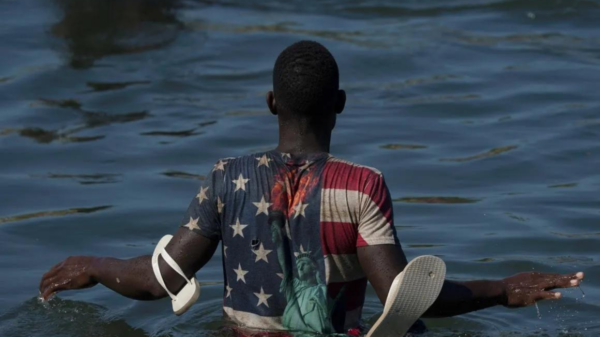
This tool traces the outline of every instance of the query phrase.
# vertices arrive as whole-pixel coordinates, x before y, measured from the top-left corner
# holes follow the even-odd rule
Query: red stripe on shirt
[[[379,174],[368,168],[349,164],[344,162],[330,161],[325,166],[323,172],[323,188],[347,189],[348,190],[361,191],[364,187],[364,185],[370,176]]]
[[[321,236],[322,252],[324,256],[329,255],[356,254],[356,247],[358,231],[355,224],[339,222],[321,222],[320,230]]]

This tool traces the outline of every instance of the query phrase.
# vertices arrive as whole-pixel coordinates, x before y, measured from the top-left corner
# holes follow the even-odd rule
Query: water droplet
[[[581,291],[582,295],[582,299],[585,298],[585,294],[583,290],[582,291],[581,286],[576,287]]]

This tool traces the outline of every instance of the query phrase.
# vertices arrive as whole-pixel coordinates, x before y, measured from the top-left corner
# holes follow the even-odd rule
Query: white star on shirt
[[[256,256],[255,263],[259,261],[259,260],[263,260],[268,263],[269,262],[267,256],[268,254],[272,252],[272,250],[265,250],[263,245],[261,242],[259,249],[257,250],[252,250],[252,251]]]
[[[210,187],[203,188],[205,187],[201,187],[200,191],[197,195],[196,198],[200,199],[199,200],[199,204],[201,205],[203,201],[204,200],[208,200],[207,192],[209,188]]]
[[[222,246],[224,247],[223,252],[224,252],[224,256],[227,257],[226,252],[228,248],[227,246]]]
[[[269,215],[268,210],[268,209],[272,204],[273,203],[268,203],[265,201],[265,197],[263,195],[260,202],[253,202],[253,203],[258,209],[256,215],[257,216],[262,213],[266,214],[267,216]]]
[[[310,251],[305,251],[304,247],[302,246],[304,245],[300,245],[300,251],[298,252],[294,252],[295,257],[298,257],[302,252],[302,254],[306,253],[310,254],[312,252]]]
[[[238,218],[235,225],[230,225],[231,229],[232,227],[234,231],[233,236],[234,238],[236,235],[240,235],[243,239],[244,238],[243,231],[244,228],[248,226],[249,225],[244,225],[240,223],[239,218]]]
[[[223,208],[225,204],[221,200],[219,196],[217,199],[217,206],[219,215],[221,213],[222,213]]]
[[[276,275],[282,279],[284,279],[284,274],[282,273],[276,273]]]
[[[234,273],[235,272],[237,276],[236,281],[240,281],[241,280],[245,283],[246,283],[245,276],[248,272],[249,271],[242,270],[241,265],[242,264],[238,264],[238,269],[234,269]]]
[[[221,160],[219,160],[219,162],[214,165],[213,171],[215,171],[220,170],[225,171],[225,170],[224,166],[229,162],[225,162]]]
[[[291,154],[287,153],[283,153],[281,154],[283,159],[285,160],[287,158],[289,160],[291,160]]]
[[[258,302],[257,307],[263,304],[268,307],[269,307],[267,300],[273,295],[271,294],[265,294],[263,289],[261,286],[261,292],[259,293],[254,293],[254,295],[258,297],[259,301]]]
[[[305,211],[309,204],[304,204],[300,201],[294,208],[295,212],[294,218],[296,218],[299,216],[305,216]]]
[[[226,287],[227,293],[226,298],[230,297],[231,295],[231,291],[234,289],[232,288],[228,285]]]
[[[259,161],[257,167],[260,167],[262,165],[266,165],[264,166],[269,167],[269,162],[273,160],[269,158],[268,158],[266,154],[265,154],[261,157],[256,157],[256,161],[257,159]]]
[[[233,180],[236,186],[234,192],[240,189],[245,191],[245,184],[250,180],[248,179],[244,179],[243,175],[240,173],[239,177],[237,180]]]
[[[193,219],[191,216],[189,222],[185,225],[183,226],[189,228],[190,231],[194,229],[199,229],[198,223],[199,219]]]

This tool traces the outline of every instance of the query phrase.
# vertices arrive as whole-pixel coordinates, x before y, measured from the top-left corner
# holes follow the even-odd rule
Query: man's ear
[[[266,96],[266,102],[268,107],[270,111],[273,115],[277,115],[277,109],[275,97],[273,91],[269,91]]]
[[[336,115],[337,114],[341,114],[344,109],[346,101],[346,94],[344,90],[339,90],[336,94],[336,98],[334,107]]]

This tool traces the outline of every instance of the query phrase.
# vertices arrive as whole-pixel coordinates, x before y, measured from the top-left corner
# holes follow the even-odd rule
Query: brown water
[[[586,272],[585,299],[577,289],[565,291],[563,301],[539,304],[539,318],[535,307],[516,310],[496,308],[455,318],[426,321],[433,336],[600,336],[600,122],[598,92],[600,81],[600,1],[511,0],[386,1],[324,1],[320,2],[120,0],[5,0],[0,3],[0,255],[0,336],[222,336],[220,310],[223,289],[220,256],[216,256],[197,276],[206,283],[200,300],[186,316],[174,317],[167,300],[150,303],[129,301],[101,287],[63,294],[45,306],[36,302],[38,281],[45,270],[68,255],[108,255],[124,258],[150,253],[160,236],[173,232],[203,176],[219,157],[240,155],[275,147],[277,124],[264,105],[264,95],[270,88],[272,64],[280,50],[298,39],[313,39],[324,43],[338,59],[343,87],[350,98],[334,135],[332,152],[337,156],[382,169],[394,198],[398,233],[409,257],[436,253],[446,261],[451,279],[501,278],[521,271]],[[364,317],[372,323],[382,306],[370,290]]]

